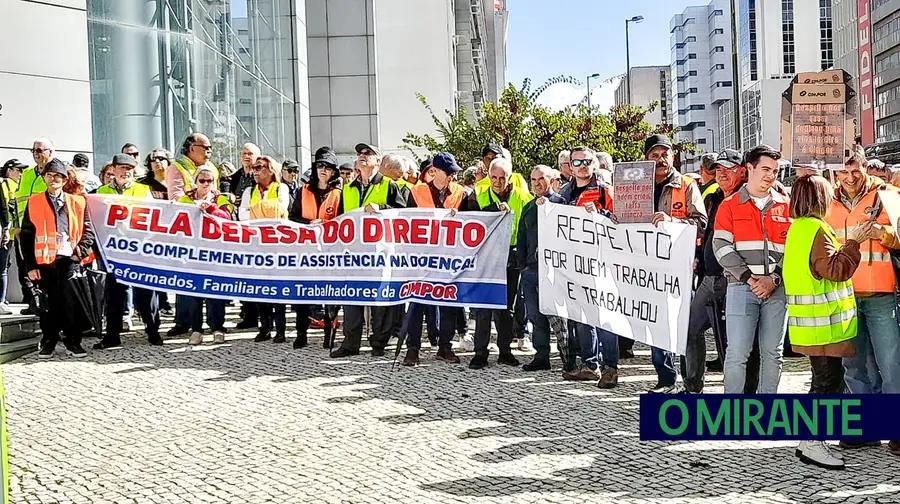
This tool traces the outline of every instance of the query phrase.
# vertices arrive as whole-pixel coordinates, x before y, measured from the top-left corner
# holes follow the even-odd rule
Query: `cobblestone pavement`
[[[900,502],[900,458],[890,456],[884,448],[844,453],[849,468],[842,472],[828,472],[802,464],[793,455],[794,443],[639,442],[638,436],[638,395],[656,382],[646,347],[639,347],[637,359],[622,362],[620,386],[603,392],[590,383],[563,383],[558,371],[531,374],[493,364],[480,372],[436,362],[428,351],[421,367],[391,370],[391,359],[362,356],[340,361],[328,360],[320,338],[299,352],[289,344],[253,343],[249,334],[230,334],[227,345],[189,348],[184,339],[169,340],[163,348],[151,347],[139,338],[127,338],[125,349],[91,354],[82,362],[60,356],[39,362],[35,354],[6,365],[13,502],[18,503],[386,503],[707,503]],[[802,360],[790,360],[782,383],[784,391],[803,392],[809,384]],[[721,375],[709,375],[711,392],[721,392]]]

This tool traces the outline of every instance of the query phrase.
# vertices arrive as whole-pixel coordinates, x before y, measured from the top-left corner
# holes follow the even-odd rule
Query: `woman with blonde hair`
[[[254,180],[253,185],[245,189],[242,196],[239,211],[239,220],[244,221],[263,219],[280,219],[287,218],[289,201],[290,202],[288,186],[281,183],[281,164],[269,156],[260,156],[253,164],[252,169]],[[260,330],[254,341],[262,342],[272,339],[271,332],[274,324],[276,334],[273,341],[277,343],[285,342],[286,317],[284,304],[257,303],[260,321]]]
[[[855,355],[853,341],[857,334],[856,302],[851,280],[861,260],[860,243],[879,236],[880,232],[871,221],[851,229],[843,246],[839,243],[834,230],[824,219],[833,200],[834,190],[826,179],[817,175],[799,177],[793,186],[790,203],[790,216],[793,220],[786,239],[783,267],[783,279],[788,307],[788,322],[792,350],[809,356],[812,374],[810,394],[841,394],[844,388],[842,358]],[[824,441],[802,441],[795,452],[801,461],[829,469],[844,469],[843,459],[832,453]]]

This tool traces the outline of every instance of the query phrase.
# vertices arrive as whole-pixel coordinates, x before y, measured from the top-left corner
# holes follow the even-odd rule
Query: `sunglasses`
[[[209,184],[213,183],[213,180],[211,179],[198,179],[197,182],[199,184]]]
[[[135,153],[124,153],[131,156],[136,159],[139,157],[139,153],[137,152],[133,152]]]
[[[588,159],[575,159],[571,160],[571,166],[576,167],[587,166],[591,164],[592,160]]]
[[[47,149],[33,148],[29,151],[33,154],[41,154],[45,152],[52,152],[52,149]]]
[[[285,170],[288,173],[296,174],[299,173],[299,169],[295,168],[289,168]]]
[[[265,166],[261,165],[256,165],[252,167],[253,172],[254,171],[261,171],[266,168]]]
[[[157,162],[168,162],[168,158],[164,157],[154,157],[150,160]]]
[[[208,145],[194,145],[194,147],[197,147],[209,152],[212,150],[212,146]]]

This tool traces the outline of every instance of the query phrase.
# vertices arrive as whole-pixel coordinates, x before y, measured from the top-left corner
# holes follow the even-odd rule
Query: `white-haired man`
[[[484,211],[500,211],[513,213],[513,226],[507,265],[507,308],[498,310],[481,309],[476,311],[475,346],[475,355],[469,365],[469,369],[481,369],[487,365],[488,357],[488,347],[490,340],[490,325],[493,320],[497,330],[497,343],[500,353],[498,363],[517,367],[519,363],[512,353],[510,346],[513,338],[514,326],[513,315],[514,305],[518,295],[519,272],[515,267],[515,249],[518,238],[518,227],[523,208],[533,197],[530,193],[511,185],[510,180],[513,174],[511,161],[505,157],[492,160],[488,170],[490,185],[476,185],[476,191],[469,199],[468,208]]]
[[[561,177],[563,184],[570,181],[572,177],[572,170],[570,162],[570,150],[561,150],[558,155],[558,167]]]
[[[181,158],[170,164],[166,170],[165,177],[169,200],[177,200],[194,188],[194,175],[199,167],[209,167],[216,174],[214,187],[218,187],[218,169],[210,160],[213,148],[208,137],[201,133],[192,133],[186,137],[181,147]]]
[[[598,179],[608,186],[612,186],[613,161],[612,156],[606,152],[597,152],[596,155],[598,165],[597,170]]]
[[[54,157],[55,148],[52,142],[47,138],[42,138],[35,139],[31,151],[35,165],[22,171],[15,196],[18,220],[12,224],[16,230],[14,235],[18,236],[27,203],[32,195],[47,191],[47,187],[43,177],[44,168]],[[20,274],[20,281],[24,281],[26,272],[24,259],[18,247],[13,247],[16,251],[16,259]],[[23,315],[36,314],[31,311],[31,289],[23,288],[24,301],[30,306],[21,311]]]

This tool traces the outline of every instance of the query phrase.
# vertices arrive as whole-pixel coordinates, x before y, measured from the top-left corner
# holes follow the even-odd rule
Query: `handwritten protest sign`
[[[782,136],[782,155],[796,166],[825,170],[841,169],[855,143],[855,129],[856,95],[849,83],[849,77],[842,69],[822,72],[798,74],[783,94],[781,130]]]
[[[654,212],[654,185],[655,163],[651,161],[642,161],[640,162],[625,162],[615,164],[614,183],[613,193],[615,197],[615,215],[620,223],[649,223]]]
[[[618,335],[681,354],[685,353],[691,295],[692,269],[696,236],[695,227],[677,223],[665,223],[660,227],[647,224],[617,224],[597,214],[589,214],[583,208],[548,204],[538,206],[539,243],[538,248],[540,282],[539,291],[541,312],[608,330]]]
[[[276,303],[337,303],[347,305],[393,305],[408,299],[427,304],[506,308],[506,268],[512,221],[509,213],[469,212],[452,217],[443,209],[387,210],[374,214],[355,211],[318,225],[303,225],[281,220],[238,222],[219,219],[202,212],[197,206],[164,201],[92,195],[87,200],[103,258],[118,281],[130,285],[188,295]]]

